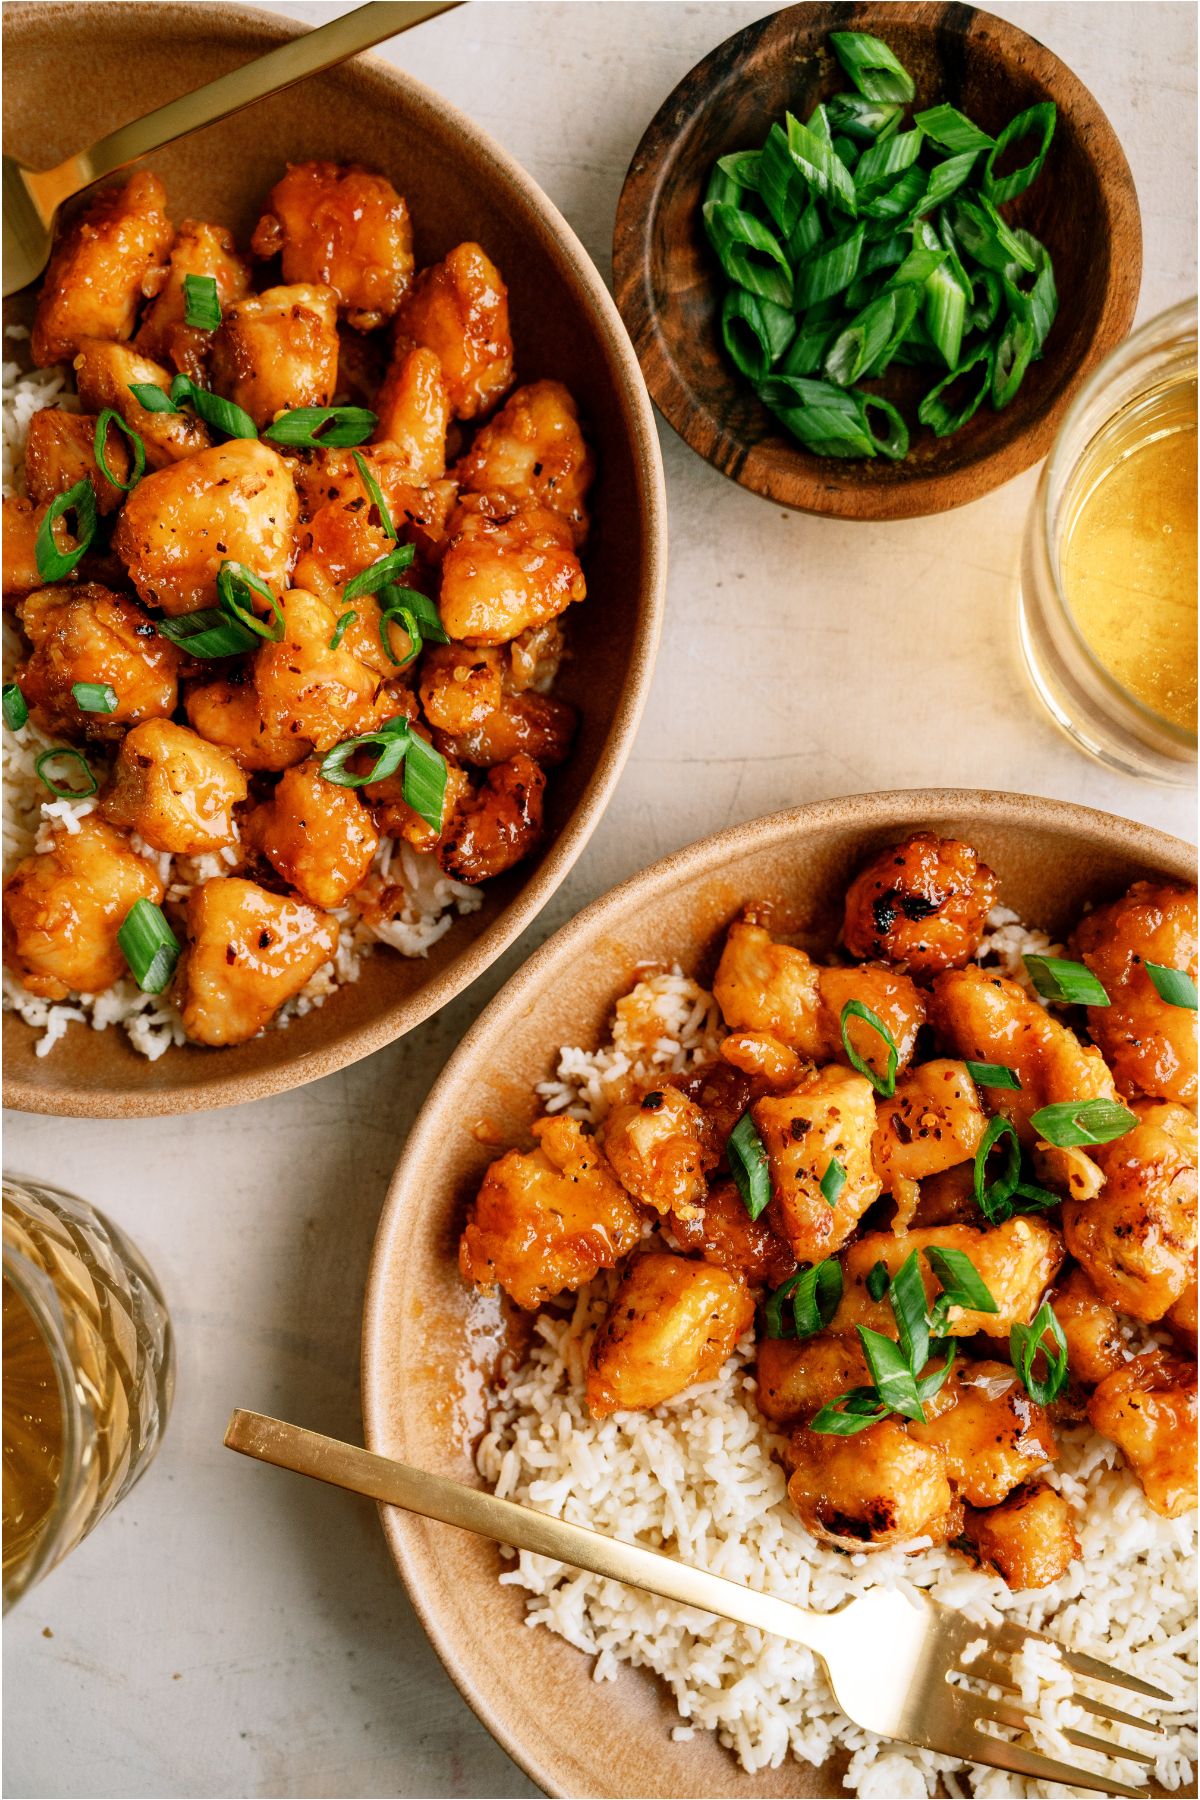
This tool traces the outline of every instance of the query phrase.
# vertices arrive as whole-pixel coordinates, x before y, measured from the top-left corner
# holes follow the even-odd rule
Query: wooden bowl
[[[471,121],[412,78],[377,58],[361,57],[157,154],[150,160],[165,182],[173,217],[197,216],[226,222],[244,245],[265,195],[290,159],[356,160],[385,171],[410,201],[419,262],[431,263],[463,239],[478,239],[494,256],[509,284],[519,380],[560,377],[576,395],[598,455],[594,532],[584,561],[595,599],[573,609],[569,632],[574,653],[556,690],[581,708],[580,735],[572,757],[548,784],[548,832],[540,854],[487,888],[482,910],[457,922],[422,961],[381,950],[321,1009],[235,1049],[175,1048],[152,1064],[133,1052],[122,1032],[74,1025],[46,1059],[35,1057],[35,1033],[11,1014],[4,1016],[5,1103],[22,1109],[91,1116],[169,1113],[248,1101],[315,1079],[397,1039],[474,980],[533,919],[575,861],[596,826],[629,750],[650,681],[664,597],[666,506],[656,426],[636,360],[605,285],[569,226],[525,173]],[[5,148],[36,167],[46,167],[115,126],[262,53],[303,28],[294,19],[214,2],[198,4],[28,4],[6,16]],[[27,292],[5,316],[28,323],[33,299]]]
[[[751,491],[798,510],[863,521],[935,514],[978,498],[1046,455],[1065,410],[1084,377],[1131,328],[1140,285],[1142,260],[1140,213],[1128,163],[1110,124],[1089,92],[1053,54],[1017,27],[967,5],[904,3],[791,6],[732,35],[689,73],[659,109],[633,156],[618,207],[614,244],[614,289],[654,400],[672,426],[698,454]],[[720,341],[719,317],[726,281],[704,235],[700,208],[713,164],[723,153],[760,146],[786,108],[805,120],[816,103],[851,85],[827,42],[831,29],[879,34],[916,80],[918,109],[948,100],[992,133],[1033,103],[1050,98],[1059,108],[1055,138],[1040,180],[1004,212],[1043,240],[1052,254],[1061,307],[1041,361],[1032,366],[1014,400],[999,414],[986,401],[965,428],[943,440],[918,426],[904,461],[819,459],[785,434],[729,360]],[[895,370],[882,386],[913,423],[929,372]]]
[[[644,961],[678,965],[703,981],[711,978],[725,928],[745,902],[766,899],[778,905],[781,926],[832,943],[848,878],[874,851],[921,826],[970,840],[1000,876],[1001,899],[1028,922],[1064,935],[1087,901],[1113,897],[1138,876],[1155,873],[1191,885],[1195,856],[1188,845],[1155,830],[1063,802],[986,792],[926,791],[851,797],[779,813],[703,840],[658,863],[595,902],[539,949],[491,1002],[446,1065],[408,1138],[390,1189],[376,1240],[364,1310],[363,1385],[366,1440],[371,1449],[478,1486],[464,1427],[480,1428],[480,1374],[468,1363],[468,1291],[458,1277],[456,1250],[465,1208],[489,1162],[507,1145],[522,1141],[536,1112],[533,1084],[553,1075],[559,1046],[601,1043],[613,1008]],[[524,1595],[497,1582],[501,1561],[495,1545],[385,1507],[380,1512],[390,1548],[431,1640],[466,1699],[512,1757],[548,1794],[577,1796],[832,1796],[843,1792],[838,1771],[793,1763],[750,1776],[707,1733],[677,1745],[669,1734],[678,1717],[655,1677],[623,1665],[616,1684],[591,1680],[591,1660],[554,1635],[524,1626]]]

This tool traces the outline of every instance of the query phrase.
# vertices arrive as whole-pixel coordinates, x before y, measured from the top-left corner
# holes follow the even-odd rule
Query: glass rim
[[[3,1603],[6,1613],[53,1563],[64,1526],[69,1522],[85,1461],[90,1424],[75,1384],[66,1377],[73,1358],[65,1321],[52,1279],[10,1239],[5,1230],[2,1257],[4,1279],[10,1282],[27,1310],[47,1350],[58,1390],[62,1422],[62,1464],[53,1502],[47,1512],[42,1530],[28,1552],[5,1574]]]
[[[1166,343],[1190,333],[1194,345],[1197,340],[1197,313],[1200,297],[1194,295],[1155,314],[1111,350],[1084,383],[1065,414],[1048,456],[1038,502],[1041,531],[1050,582],[1061,618],[1091,674],[1112,699],[1186,751],[1196,752],[1197,732],[1176,724],[1140,699],[1101,662],[1082,633],[1062,587],[1051,515],[1051,494],[1064,446],[1070,433],[1107,382],[1114,366],[1125,360],[1136,362],[1139,355],[1160,338]],[[1079,465],[1107,418],[1072,459],[1072,469]]]

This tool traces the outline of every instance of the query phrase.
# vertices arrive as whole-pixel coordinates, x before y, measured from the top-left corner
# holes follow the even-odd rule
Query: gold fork
[[[69,197],[166,144],[216,122],[458,4],[460,0],[371,0],[366,4],[318,28],[291,38],[270,52],[116,130],[85,151],[78,152],[48,171],[32,171],[7,154],[3,158],[3,292],[6,297],[38,278],[49,259],[56,211]]]
[[[969,1762],[994,1766],[1022,1776],[1116,1795],[1143,1796],[1149,1791],[1051,1758],[984,1728],[989,1724],[1026,1733],[1032,1721],[1017,1699],[1013,1659],[1031,1641],[1054,1643],[1052,1639],[1011,1624],[980,1626],[931,1601],[915,1602],[896,1591],[872,1590],[833,1613],[820,1615],[643,1547],[622,1541],[267,1416],[238,1409],[232,1414],[224,1444],[248,1456],[626,1584],[804,1645],[822,1660],[839,1707],[864,1729]],[[1056,1646],[1065,1666],[1086,1682],[1114,1686],[1149,1700],[1169,1701],[1165,1691],[1083,1654]],[[1152,1768],[1154,1756],[1071,1728],[1062,1734],[1075,1747]],[[1085,1694],[1073,1694],[1081,1709],[1105,1723],[1157,1733],[1163,1728]],[[956,1676],[1003,1692],[999,1701],[961,1685]]]

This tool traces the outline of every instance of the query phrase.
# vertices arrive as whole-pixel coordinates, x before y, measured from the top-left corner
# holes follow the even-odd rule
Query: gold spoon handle
[[[824,1617],[635,1544],[630,1544],[336,1440],[261,1414],[239,1409],[232,1413],[224,1445],[243,1454],[508,1545],[564,1563],[797,1642],[822,1655],[832,1639],[835,1616]]]
[[[25,171],[25,181],[46,224],[56,209],[68,197],[165,144],[214,123],[460,3],[460,0],[373,0],[323,26],[292,38],[268,53],[122,127],[48,171]]]

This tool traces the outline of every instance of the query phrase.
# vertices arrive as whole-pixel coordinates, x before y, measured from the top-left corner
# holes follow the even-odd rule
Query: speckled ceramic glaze
[[[832,944],[848,879],[876,850],[920,827],[969,840],[999,875],[1001,901],[1054,934],[1066,934],[1086,902],[1111,898],[1142,874],[1192,882],[1195,853],[1179,839],[1105,814],[1058,802],[989,792],[925,791],[843,799],[776,814],[701,841],[654,866],[596,901],[536,952],[486,1009],[447,1064],[409,1136],[390,1190],[375,1247],[364,1315],[363,1382],[366,1441],[371,1449],[460,1480],[476,1481],[463,1422],[472,1416],[472,1387],[463,1377],[469,1295],[459,1278],[455,1251],[465,1209],[485,1168],[504,1146],[523,1140],[536,1113],[534,1083],[552,1076],[559,1046],[601,1043],[615,1001],[630,987],[640,963],[677,964],[703,981],[711,977],[725,929],[746,901],[770,901],[780,929]],[[669,1730],[678,1720],[664,1689],[650,1674],[624,1667],[616,1683],[593,1683],[590,1660],[558,1637],[523,1625],[524,1596],[498,1584],[500,1552],[490,1543],[385,1507],[381,1514],[390,1547],[430,1638],[464,1695],[512,1757],[549,1793],[561,1796],[834,1796],[842,1793],[840,1767],[815,1770],[796,1762],[749,1777],[709,1734],[675,1744]]]
[[[365,965],[361,979],[291,1026],[230,1049],[175,1048],[152,1064],[134,1053],[122,1032],[73,1026],[48,1058],[34,1056],[35,1033],[10,1014],[4,1021],[5,1102],[21,1109],[79,1115],[125,1116],[208,1108],[251,1100],[321,1077],[401,1036],[475,979],[536,915],[572,865],[600,818],[631,744],[652,672],[665,586],[665,497],[656,429],[636,359],[604,283],[570,228],[527,175],[471,121],[406,74],[372,56],[361,57],[170,147],[149,160],[165,182],[172,216],[212,218],[230,226],[245,245],[263,198],[290,159],[323,158],[360,162],[383,170],[409,199],[419,264],[431,263],[464,238],[482,242],[509,283],[518,379],[559,378],[572,387],[596,450],[599,472],[591,503],[595,523],[584,565],[595,600],[572,609],[572,650],[555,691],[580,706],[582,727],[571,759],[548,783],[547,834],[538,854],[486,888],[482,910],[456,922],[425,959],[406,959],[382,949]],[[5,9],[5,149],[35,168],[49,166],[120,124],[254,57],[303,28],[283,16],[220,3],[151,5],[110,0],[107,4],[26,4]],[[6,306],[6,320],[29,320],[33,295],[28,291]]]

